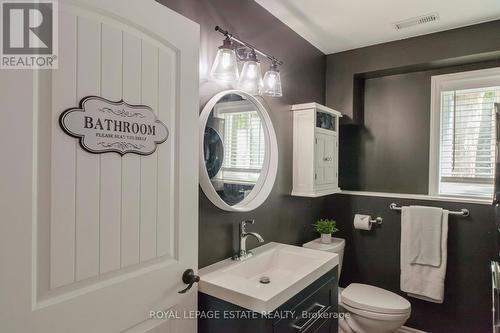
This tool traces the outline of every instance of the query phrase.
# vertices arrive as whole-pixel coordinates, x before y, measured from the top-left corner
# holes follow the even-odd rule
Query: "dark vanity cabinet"
[[[338,286],[337,275],[337,266],[335,268],[322,276],[272,312],[265,316],[209,295],[199,292],[199,308],[201,312],[198,321],[198,333],[204,333],[333,333],[337,333],[338,329],[337,313],[338,309],[338,301],[337,290]]]

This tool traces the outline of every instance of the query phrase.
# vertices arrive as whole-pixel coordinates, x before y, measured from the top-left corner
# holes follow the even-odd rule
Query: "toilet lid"
[[[331,243],[326,244],[321,242],[321,239],[319,238],[304,244],[303,243],[303,247],[309,248],[317,250],[326,251],[337,253],[345,248],[345,240],[340,238],[336,238],[332,237]]]
[[[407,300],[400,296],[384,289],[364,284],[352,283],[341,292],[341,302],[352,307],[368,311],[389,314],[394,314],[405,313],[409,311],[412,305]]]

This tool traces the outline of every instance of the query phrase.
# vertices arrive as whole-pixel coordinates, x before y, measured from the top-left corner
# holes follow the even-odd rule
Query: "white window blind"
[[[225,154],[223,166],[225,177],[229,177],[245,179],[251,181],[257,181],[259,175],[263,165],[265,148],[265,139],[260,117],[256,111],[247,111],[243,112],[228,112],[221,115],[224,119],[224,144]]]
[[[440,127],[439,190],[439,194],[478,197],[491,197],[493,190],[495,155],[495,114],[494,103],[500,102],[500,86],[482,88],[441,91],[440,112],[441,116]]]

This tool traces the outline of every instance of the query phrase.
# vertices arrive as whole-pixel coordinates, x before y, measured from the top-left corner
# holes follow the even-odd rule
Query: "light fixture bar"
[[[216,26],[214,30],[219,32],[228,38],[232,40],[241,45],[253,50],[259,54],[265,57],[270,60],[270,61],[279,65],[283,65],[283,62],[277,58],[271,55],[269,55],[261,51],[249,43],[246,42],[234,36],[226,30],[225,30],[218,26]]]

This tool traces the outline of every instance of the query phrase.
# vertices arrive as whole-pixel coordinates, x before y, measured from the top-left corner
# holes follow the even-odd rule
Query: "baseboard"
[[[404,326],[395,332],[398,333],[426,333],[426,332],[419,330],[411,328]]]

